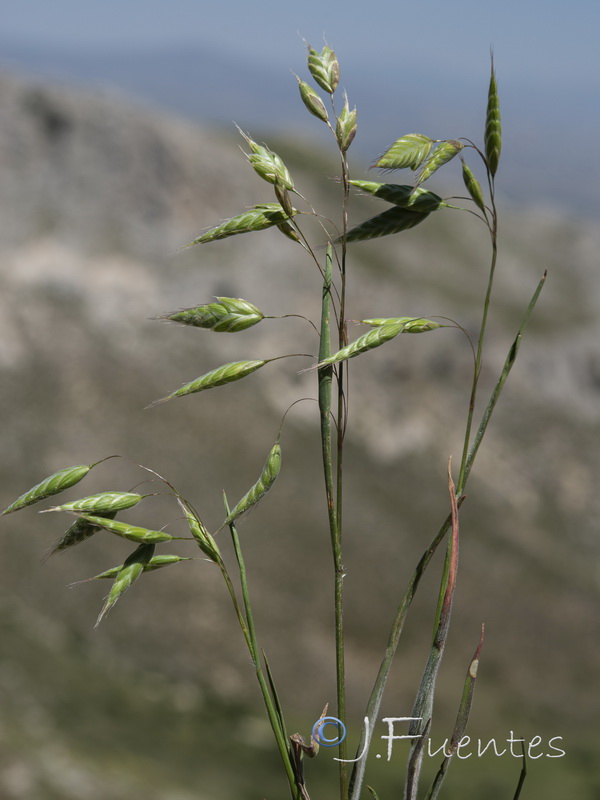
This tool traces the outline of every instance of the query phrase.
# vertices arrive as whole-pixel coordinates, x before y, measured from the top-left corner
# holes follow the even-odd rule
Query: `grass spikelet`
[[[195,560],[190,557],[183,557],[172,554],[154,555],[149,561],[143,565],[143,572],[151,572],[161,568],[184,561]],[[97,580],[114,579],[126,565],[122,564],[117,566],[110,568],[92,577],[69,584],[69,586],[73,586],[92,581]],[[147,547],[150,545],[142,545],[139,547]],[[154,547],[154,545],[149,546]]]
[[[424,213],[428,213],[446,205],[440,196],[428,190],[408,185],[388,184],[359,180],[350,180],[349,183],[364,192],[403,208]]]
[[[216,563],[221,561],[221,555],[217,543],[208,531],[197,514],[192,511],[185,501],[179,500],[179,503],[185,515],[190,531],[197,543],[203,553]]]
[[[500,111],[498,89],[495,75],[493,59],[492,57],[491,68],[491,73],[488,94],[488,100],[486,116],[485,135],[484,135],[486,159],[492,177],[494,177],[498,167],[502,144],[502,136]]]
[[[183,324],[211,330],[217,332],[238,332],[246,329],[258,323],[264,318],[264,314],[253,304],[240,298],[217,297],[215,302],[210,303],[192,308],[185,309],[162,316],[161,318]]]
[[[328,115],[327,110],[321,98],[307,83],[296,76],[298,81],[299,89],[302,101],[310,113],[327,124],[328,122]]]
[[[483,193],[481,186],[472,171],[463,159],[461,157],[462,165],[462,169],[463,181],[470,196],[477,206],[483,211],[485,211],[485,203]]]
[[[429,319],[413,317],[399,317],[395,318],[375,318],[358,321],[362,323],[374,327],[378,327],[383,325],[394,324],[398,323],[404,326],[403,332],[410,333],[418,333],[433,330],[444,326]]]
[[[186,245],[182,249],[196,245],[210,242],[245,233],[263,230],[281,223],[290,218],[279,203],[257,204],[244,213],[229,219],[207,231]],[[298,213],[297,209],[293,209],[294,214]]]
[[[294,183],[282,159],[265,145],[259,145],[246,134],[238,127],[238,130],[245,140],[252,151],[250,154],[245,154],[248,161],[259,176],[267,182],[273,184],[277,183],[284,188],[290,190],[294,190]]]
[[[333,94],[339,82],[340,74],[339,62],[334,51],[326,45],[320,53],[309,46],[308,57],[308,67],[311,74],[316,83],[325,91],[330,94]]]
[[[68,529],[63,535],[52,547],[44,558],[44,560],[57,553],[63,551],[84,541],[101,529],[100,526],[93,524],[80,516]],[[109,512],[103,515],[107,519],[114,519],[117,512]]]
[[[346,242],[364,241],[393,234],[410,229],[424,221],[428,217],[428,212],[420,212],[396,206],[351,228],[347,233],[345,238]]]
[[[409,168],[414,171],[420,166],[430,153],[434,140],[422,134],[414,133],[416,134],[408,134],[396,140],[392,146],[374,163],[373,167],[384,169],[396,169]]]
[[[449,140],[439,144],[433,153],[429,157],[424,164],[419,176],[418,182],[419,184],[425,181],[441,167],[452,159],[464,148],[464,144],[456,140]]]
[[[174,537],[162,531],[158,531],[131,525],[127,523],[112,520],[102,517],[87,515],[82,515],[82,518],[94,525],[113,533],[121,537],[140,544],[154,544],[172,540]]]
[[[26,492],[2,511],[2,515],[9,514],[33,504],[73,486],[85,477],[93,465],[77,465],[60,470],[49,476]]]
[[[357,356],[367,351],[375,348],[394,338],[401,333],[416,333],[430,331],[443,326],[425,318],[405,317],[400,318],[385,318],[365,320],[360,320],[365,324],[372,325],[373,329],[362,335],[348,345],[316,365],[318,367],[334,364]]]
[[[165,397],[158,400],[150,405],[154,406],[174,398],[184,396],[220,386],[239,380],[259,369],[266,364],[269,360],[248,360],[228,363],[208,372]]]
[[[95,627],[99,627],[98,626],[106,614],[116,603],[134,581],[138,579],[144,570],[144,566],[148,563],[152,556],[154,551],[154,544],[141,544],[125,561],[122,567],[118,572],[109,594],[97,619]]]
[[[221,528],[231,523],[259,502],[272,486],[279,473],[281,465],[281,448],[279,442],[276,442],[270,452],[259,479],[229,513]]]
[[[357,129],[357,114],[356,107],[350,111],[347,94],[344,97],[344,105],[337,119],[336,126],[336,136],[341,152],[345,153],[347,151],[355,137]]]
[[[48,509],[39,513],[45,513],[53,511],[65,511],[86,512],[96,514],[115,512],[133,507],[142,500],[145,496],[134,493],[112,492],[103,492]]]

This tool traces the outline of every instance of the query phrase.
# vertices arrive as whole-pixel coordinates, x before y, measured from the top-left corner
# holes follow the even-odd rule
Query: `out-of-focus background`
[[[338,163],[326,130],[302,106],[293,73],[307,78],[304,41],[336,49],[351,105],[358,107],[358,135],[350,152],[354,178],[377,177],[367,166],[404,132],[482,141],[491,46],[494,52],[503,114],[504,145],[498,178],[500,257],[481,395],[490,392],[528,301],[544,269],[548,281],[477,464],[463,509],[459,585],[431,736],[436,747],[450,734],[467,665],[485,621],[486,636],[469,733],[503,750],[508,736],[542,739],[529,764],[524,796],[596,798],[600,792],[597,678],[600,656],[597,636],[600,384],[598,251],[599,6],[591,2],[507,2],[301,4],[133,0],[47,3],[30,1],[3,7],[0,29],[0,381],[1,506],[56,469],[121,453],[98,468],[68,498],[108,489],[128,489],[147,478],[136,462],[165,474],[198,507],[211,530],[222,521],[221,490],[236,500],[256,479],[289,403],[314,393],[313,376],[298,374],[302,359],[278,361],[238,384],[145,410],[150,402],[225,361],[315,350],[314,334],[301,319],[268,320],[238,336],[183,329],[150,318],[221,295],[247,298],[268,314],[319,314],[320,276],[298,247],[273,230],[173,253],[204,228],[272,195],[245,162],[233,121],[281,154],[302,192],[327,213],[339,213]],[[0,546],[0,795],[7,800],[265,798],[286,792],[247,655],[219,574],[204,561],[179,564],[139,580],[96,631],[92,628],[107,587],[101,582],[65,587],[121,561],[131,548],[105,533],[42,564],[39,560],[66,528],[57,515],[38,516],[36,507],[2,518]],[[353,362],[347,461],[347,609],[351,737],[355,742],[394,610],[418,558],[447,512],[446,461],[459,459],[472,358],[465,336],[453,329],[398,340]],[[320,480],[316,406],[306,401],[290,412],[282,436],[285,466],[269,498],[240,525],[255,600],[257,624],[293,728],[308,735],[325,702],[334,702],[330,562]],[[483,225],[459,212],[441,211],[414,231],[350,249],[349,316],[446,315],[475,332],[486,282],[488,246]],[[441,563],[437,560],[415,603],[382,710],[384,716],[408,716],[427,653]],[[512,798],[522,762],[488,753],[454,764],[447,782],[448,797]],[[175,507],[158,496],[122,518],[183,533]],[[400,742],[391,762],[373,760],[370,780],[384,798],[398,792],[405,766]],[[335,761],[324,749],[307,771],[314,798],[335,792]],[[430,187],[444,195],[463,194],[459,165],[452,163]],[[378,202],[353,197],[352,224],[384,209]]]

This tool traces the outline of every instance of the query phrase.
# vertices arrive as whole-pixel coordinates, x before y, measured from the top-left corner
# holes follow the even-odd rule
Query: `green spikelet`
[[[161,318],[183,324],[211,330],[217,332],[240,332],[258,323],[264,318],[264,314],[253,304],[240,298],[217,297],[215,302],[200,306],[183,310],[162,316]]]
[[[238,127],[238,130],[245,140],[252,151],[250,154],[246,154],[246,157],[257,174],[264,180],[272,184],[278,183],[287,190],[294,190],[294,183],[284,163],[281,158],[267,147],[258,144],[253,140]]]
[[[447,163],[457,155],[465,146],[460,142],[455,140],[449,140],[439,144],[438,146],[425,162],[419,175],[418,184],[422,183],[426,180],[443,165]]]
[[[98,525],[94,525],[82,517],[79,517],[67,530],[59,540],[54,544],[45,557],[46,558],[63,551],[84,541],[101,529]],[[117,511],[105,513],[103,516],[107,519],[114,519]]]
[[[404,326],[401,332],[408,333],[418,333],[433,330],[444,326],[431,320],[423,318],[409,317],[398,317],[396,318],[377,318],[360,320],[361,323],[374,327],[378,327],[383,325],[396,324],[400,324]]]
[[[485,134],[484,138],[486,158],[491,175],[495,176],[498,167],[502,143],[501,121],[498,90],[494,68],[493,58],[492,57],[491,68],[491,74],[488,95],[488,99],[486,119]]]
[[[144,496],[134,493],[112,492],[103,492],[48,509],[41,513],[53,511],[65,511],[86,512],[96,514],[115,512],[133,507],[142,500]]]
[[[373,329],[364,334],[328,358],[321,361],[315,366],[320,367],[333,364],[356,357],[362,353],[380,346],[394,338],[401,333],[415,333],[429,331],[442,326],[428,319],[411,317],[402,317],[400,318],[385,318],[364,320],[360,321],[373,327]]]
[[[428,217],[428,213],[415,211],[398,207],[394,207],[382,213],[369,219],[349,230],[346,236],[346,242],[364,241],[393,234],[410,229],[422,222]]]
[[[376,327],[372,330],[362,335],[348,345],[321,362],[316,366],[320,367],[333,364],[356,357],[362,353],[380,346],[386,342],[392,339],[402,332],[404,325],[398,322],[391,322]]]
[[[316,83],[325,91],[330,94],[333,94],[339,82],[340,72],[339,64],[335,52],[326,45],[320,53],[309,46],[308,55],[308,67],[311,74]]]
[[[478,207],[483,211],[485,211],[485,203],[482,189],[478,181],[472,171],[462,158],[462,169],[463,181],[470,196]]]
[[[281,450],[279,442],[276,442],[270,452],[259,479],[229,513],[221,528],[231,523],[259,502],[259,501],[269,490],[275,481],[279,473],[281,465]]]
[[[3,510],[2,515],[9,514],[33,504],[73,486],[85,477],[93,465],[78,465],[57,471],[40,482],[25,493]]]
[[[174,537],[162,531],[158,531],[131,525],[127,523],[120,522],[102,517],[87,515],[82,515],[82,517],[92,524],[117,535],[121,537],[140,544],[154,544],[172,540]]]
[[[263,230],[281,223],[290,218],[279,203],[256,204],[246,212],[242,214],[229,219],[217,226],[207,231],[186,245],[182,249],[196,245],[210,242],[245,233]],[[296,209],[293,209],[294,214],[298,213]]]
[[[403,208],[424,213],[428,213],[446,205],[439,195],[421,188],[415,188],[409,185],[387,184],[361,180],[350,180],[349,183],[364,192]]]
[[[384,169],[394,169],[409,168],[414,171],[419,167],[428,156],[434,142],[435,141],[422,134],[408,134],[395,141],[393,145],[375,162],[374,167]]]
[[[151,404],[153,406],[167,401],[174,398],[188,395],[230,383],[241,379],[264,366],[269,361],[265,360],[249,360],[247,361],[232,362],[221,366],[201,376],[195,380],[183,386],[178,390],[165,397],[158,400]]]
[[[189,526],[190,530],[202,552],[215,562],[221,561],[221,555],[216,542],[212,536],[208,531],[197,514],[193,512],[187,504],[183,501],[179,499],[179,503],[184,513]]]
[[[302,101],[310,113],[327,124],[328,121],[328,113],[323,101],[317,93],[305,82],[296,76],[298,81],[299,89]]]
[[[161,568],[185,561],[194,560],[189,557],[183,557],[172,554],[154,555],[149,561],[143,565],[143,572],[151,572]],[[114,579],[126,565],[122,564],[106,570],[89,578],[74,582],[68,585],[73,586],[96,580],[101,580]],[[154,545],[140,545],[140,547],[154,547]]]
[[[138,579],[144,570],[144,566],[148,563],[152,556],[154,551],[154,544],[142,544],[126,559],[122,567],[117,574],[112,587],[103,607],[97,619],[95,627],[99,627],[98,626],[106,614],[116,603],[133,582]]]
[[[352,110],[350,110],[347,96],[345,94],[344,105],[337,119],[336,128],[336,138],[341,151],[346,152],[352,143],[355,137],[357,129],[357,114],[356,107]]]

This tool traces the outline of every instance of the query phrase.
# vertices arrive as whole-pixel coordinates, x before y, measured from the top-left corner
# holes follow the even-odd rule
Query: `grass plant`
[[[243,548],[253,546],[237,533],[240,519],[274,489],[282,464],[281,432],[286,420],[274,420],[274,440],[261,473],[240,500],[232,504],[224,497],[224,522],[211,533],[194,504],[171,483],[148,468],[173,499],[175,515],[183,514],[189,533],[183,537],[118,520],[116,516],[126,508],[140,510],[147,495],[112,489],[44,510],[77,517],[51,552],[64,551],[103,530],[130,541],[136,546],[124,563],[105,570],[88,580],[112,580],[112,586],[95,624],[99,624],[132,585],[151,571],[191,559],[156,549],[186,538],[196,542],[202,554],[197,569],[208,559],[220,570],[251,660],[292,800],[310,799],[310,767],[306,762],[332,743],[337,746],[339,800],[358,800],[370,795],[377,800],[377,791],[366,784],[367,757],[388,679],[411,603],[436,550],[447,542],[431,643],[411,714],[411,747],[405,772],[403,795],[406,800],[438,798],[449,766],[467,727],[483,643],[483,629],[468,667],[455,725],[440,767],[429,787],[421,786],[424,742],[432,727],[436,683],[447,640],[458,573],[460,510],[475,460],[544,282],[544,275],[524,308],[522,320],[487,403],[477,403],[498,254],[498,217],[494,184],[502,146],[497,82],[492,61],[482,149],[468,139],[434,139],[422,133],[402,134],[372,165],[382,171],[408,170],[413,176],[402,184],[351,179],[347,153],[357,133],[357,114],[345,94],[341,103],[335,101],[341,72],[335,52],[326,45],[320,52],[308,47],[308,70],[315,87],[298,77],[299,94],[308,112],[330,131],[339,159],[340,213],[336,221],[323,216],[301,193],[280,156],[242,131],[248,164],[274,192],[274,202],[259,203],[206,230],[184,247],[212,244],[224,238],[276,228],[289,239],[290,259],[297,251],[314,271],[321,300],[321,319],[310,321],[320,340],[314,354],[283,353],[272,359],[253,358],[220,365],[151,404],[155,405],[240,381],[274,360],[305,358],[303,398],[310,394],[318,407],[324,492],[323,513],[331,544],[336,696],[335,705],[325,706],[309,736],[290,732],[276,686],[277,665],[269,663],[257,635]],[[410,348],[410,334],[444,335],[444,328],[462,326],[441,316],[425,319],[413,309],[399,308],[403,316],[359,320],[368,330],[349,342],[346,304],[352,286],[351,249],[354,243],[406,232],[426,222],[433,213],[470,213],[475,224],[483,224],[489,233],[490,255],[487,283],[482,286],[481,321],[473,342],[473,372],[465,403],[464,433],[460,461],[455,467],[449,459],[447,484],[448,512],[417,565],[399,601],[365,711],[362,733],[356,752],[350,752],[343,732],[347,723],[345,662],[344,469],[346,436],[350,435],[348,378],[351,358],[366,357],[374,347],[398,347],[398,337]],[[217,333],[240,334],[254,325],[268,325],[269,317],[248,299],[219,297],[205,304],[165,314],[159,318]],[[4,515],[24,509],[79,483],[97,464],[63,468],[38,483],[5,508]],[[458,156],[461,161],[465,196],[445,198],[422,185]],[[354,227],[349,227],[349,206],[353,189],[374,196],[390,206],[380,213]],[[228,530],[233,545],[234,563],[227,563],[218,544]],[[305,222],[317,220],[324,247],[311,244]],[[480,184],[466,158],[478,160],[486,176],[485,187]],[[526,773],[524,765],[515,797],[519,795]]]

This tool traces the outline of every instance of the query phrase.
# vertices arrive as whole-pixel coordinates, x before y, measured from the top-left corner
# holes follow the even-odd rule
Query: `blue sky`
[[[343,57],[390,63],[402,52],[402,61],[425,62],[428,68],[477,69],[492,44],[507,79],[521,75],[524,80],[555,82],[560,91],[573,82],[591,81],[598,86],[600,75],[598,40],[600,33],[600,3],[594,0],[449,0],[431,2],[364,0],[304,0],[295,3],[282,0],[105,0],[90,2],[83,0],[4,0],[0,16],[0,41],[12,40],[70,48],[139,47],[184,43],[217,45],[264,62],[282,62],[297,50],[297,40],[302,36],[317,46],[325,35]]]

